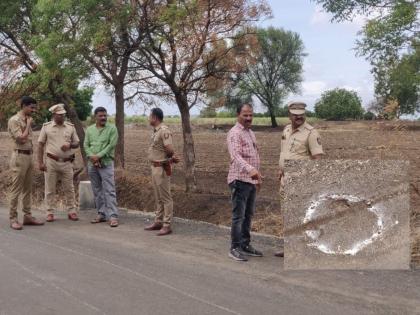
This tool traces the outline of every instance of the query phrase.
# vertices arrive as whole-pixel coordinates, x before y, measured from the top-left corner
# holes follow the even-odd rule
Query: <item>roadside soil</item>
[[[383,159],[410,160],[410,174],[412,221],[412,259],[415,266],[420,264],[420,123],[414,122],[363,121],[361,122],[320,122],[315,125],[320,131],[327,159]],[[223,225],[230,225],[230,197],[226,181],[229,159],[225,142],[227,130],[232,126],[199,125],[194,127],[194,138],[196,150],[196,172],[198,192],[186,194],[184,190],[184,175],[182,162],[176,166],[172,180],[175,210],[175,216]],[[150,166],[145,157],[150,137],[150,130],[147,126],[129,125],[126,131],[126,169],[116,171],[117,194],[119,205],[122,207],[150,212],[154,210],[153,194],[149,179]],[[263,187],[259,196],[252,230],[281,237],[283,230],[278,190],[277,170],[281,130],[283,126],[274,129],[257,125],[255,129],[262,162],[262,172],[265,177]],[[11,146],[7,133],[3,132],[0,135],[0,198],[4,200],[10,178],[8,168]],[[43,175],[36,169],[33,180],[34,184],[33,199],[36,206],[41,207],[44,187]],[[172,125],[176,151],[182,155],[182,134],[180,125]],[[75,163],[76,168],[81,167],[80,155]],[[36,141],[38,133],[34,133]],[[82,173],[82,178],[87,176]]]

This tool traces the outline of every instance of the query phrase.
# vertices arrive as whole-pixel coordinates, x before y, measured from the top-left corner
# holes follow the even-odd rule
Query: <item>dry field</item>
[[[328,159],[400,159],[409,160],[411,164],[410,176],[413,242],[413,261],[420,265],[420,157],[420,124],[404,122],[377,122],[315,122],[321,133],[323,145]],[[201,125],[194,127],[194,137],[196,148],[196,173],[199,192],[187,195],[183,190],[183,177],[182,164],[176,166],[173,179],[174,187],[175,215],[177,216],[220,224],[228,225],[230,221],[229,191],[226,182],[228,158],[225,140],[227,127],[222,126],[218,129],[214,129],[209,126]],[[150,167],[146,159],[146,153],[150,136],[150,129],[145,126],[129,126],[126,132],[126,169],[117,171],[117,190],[119,206],[153,212],[153,196],[148,177]],[[278,199],[278,182],[276,178],[281,128],[275,130],[257,125],[256,134],[261,151],[262,169],[265,180],[259,198],[253,229],[260,232],[277,235],[281,235],[282,231],[281,208]],[[6,133],[0,133],[0,197],[3,198],[8,179],[7,167],[10,151],[10,144]],[[34,200],[38,203],[42,199],[43,185],[42,175],[37,173],[34,178],[35,185]],[[179,125],[172,125],[177,152],[182,152],[182,135]]]

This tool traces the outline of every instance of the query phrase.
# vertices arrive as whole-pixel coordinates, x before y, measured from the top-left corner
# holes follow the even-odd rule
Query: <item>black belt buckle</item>
[[[19,154],[31,155],[32,154],[32,150],[28,150],[16,149],[15,151]]]

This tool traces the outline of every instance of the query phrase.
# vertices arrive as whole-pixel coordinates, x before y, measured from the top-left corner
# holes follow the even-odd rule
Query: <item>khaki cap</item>
[[[64,104],[60,104],[62,103],[54,105],[53,106],[49,108],[49,111],[54,114],[65,114],[66,112],[66,110],[64,108]]]
[[[305,112],[306,104],[302,102],[294,101],[293,101],[288,104],[288,109],[290,113],[297,115],[301,115],[305,114]]]

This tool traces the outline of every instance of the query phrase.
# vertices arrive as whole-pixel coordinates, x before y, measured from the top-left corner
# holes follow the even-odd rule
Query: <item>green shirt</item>
[[[103,128],[97,128],[96,124],[88,127],[86,131],[84,143],[84,148],[87,156],[89,157],[94,155],[98,156],[101,160],[101,165],[110,165],[114,159],[115,153],[115,149],[118,139],[118,133],[116,127],[113,125],[107,123]]]

